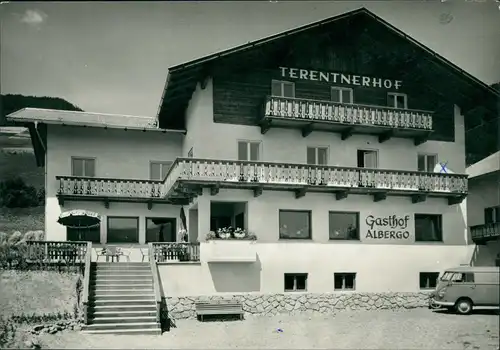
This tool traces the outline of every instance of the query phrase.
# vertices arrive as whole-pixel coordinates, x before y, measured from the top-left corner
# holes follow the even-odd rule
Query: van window
[[[446,272],[441,279],[443,281],[447,281],[460,282],[469,283],[474,282],[474,274],[472,273],[466,273],[450,272]]]

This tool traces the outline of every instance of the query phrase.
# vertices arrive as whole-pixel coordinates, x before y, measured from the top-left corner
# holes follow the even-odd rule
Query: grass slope
[[[36,207],[32,208],[15,208],[17,209],[0,208],[0,232],[4,232],[10,234],[14,231],[19,231],[24,234],[28,231],[45,230],[44,219],[44,207]]]

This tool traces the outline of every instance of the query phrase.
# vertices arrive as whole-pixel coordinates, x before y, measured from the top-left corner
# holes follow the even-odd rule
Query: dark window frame
[[[329,159],[329,147],[327,146],[307,146],[306,149],[306,163],[309,165],[313,165],[324,166],[328,165]],[[319,161],[319,150],[321,150],[325,151],[325,164],[320,164]],[[314,163],[309,163],[308,154],[310,149],[314,149]]]
[[[438,164],[439,164],[438,158],[438,154],[434,153],[418,153],[417,156],[417,171],[430,173],[434,172],[434,167]],[[424,161],[425,167],[427,169],[421,170],[419,168],[419,159],[420,157],[424,157]],[[434,166],[432,169],[429,169],[428,164],[429,166],[428,159],[430,157],[434,157],[435,161],[435,165]]]
[[[329,240],[332,241],[360,241],[360,212],[340,211],[329,211],[328,214],[328,224]],[[330,227],[331,229],[331,221],[330,214],[344,214],[355,215],[356,217],[356,224],[357,238],[332,238],[331,232]]]
[[[491,224],[500,222],[500,206],[494,206],[490,207],[484,208],[484,223],[487,224]]]
[[[296,96],[295,82],[291,81],[274,79],[271,82],[271,96],[275,97],[288,98],[295,98]],[[284,86],[287,85],[292,86],[293,96],[284,96],[284,90],[285,92]],[[280,95],[274,95],[272,91],[273,84],[280,84]]]
[[[152,181],[164,181],[165,178],[168,173],[174,162],[172,161],[155,161],[151,160],[149,164],[149,179]],[[160,179],[153,179],[153,175],[152,168],[153,165],[160,165]],[[167,168],[164,175],[163,173],[163,167],[165,166],[168,165],[168,170]]]
[[[333,103],[346,104],[353,104],[354,102],[354,92],[353,88],[349,88],[340,86],[332,86],[331,89],[331,100],[334,101],[334,92],[337,93],[340,101],[339,102],[335,102]],[[349,92],[349,100],[351,101],[345,102],[347,101],[343,101],[343,92],[345,91]]]
[[[414,216],[414,226],[415,238],[415,242],[441,242],[441,244],[444,240],[443,221],[443,215],[441,214],[418,213],[415,213]],[[436,217],[438,220],[438,226],[439,232],[438,230],[439,235],[438,239],[434,240],[429,240],[419,239],[418,237],[419,235],[417,231],[417,216],[427,216]]]
[[[238,140],[237,141],[237,157],[238,161],[244,161],[257,162],[261,161],[262,155],[262,141],[260,140],[246,140],[240,139]],[[240,145],[241,144],[245,144],[246,152],[246,158],[248,159],[240,159],[239,149]],[[252,148],[251,144],[255,144],[258,146],[257,149],[257,159],[252,160],[251,158],[252,152],[251,153]]]
[[[293,213],[307,213],[308,215],[308,237],[282,237],[281,232],[279,232],[279,239],[282,240],[312,240],[312,211],[310,210],[305,210],[285,209],[279,209],[278,214],[278,218],[279,230],[281,230],[281,214],[282,212]]]
[[[357,273],[355,272],[337,272],[335,273],[334,274],[334,290],[337,291],[355,291],[356,289],[356,281]],[[346,277],[348,276],[353,277],[353,287],[351,288],[347,288],[346,285]],[[335,285],[335,280],[338,276],[342,278],[342,287],[340,288],[336,288]]]
[[[435,289],[439,281],[440,272],[432,272],[426,271],[424,272],[419,272],[419,286],[420,290],[431,290]],[[425,286],[422,285],[423,280],[425,280]]]
[[[106,243],[104,244],[139,244],[140,240],[140,220],[139,216],[107,216],[106,219]],[[115,218],[122,219],[137,219],[137,223],[136,227],[137,231],[137,242],[110,242],[109,239],[109,223],[110,219],[117,219]]]
[[[308,273],[284,273],[284,292],[307,292],[308,282]],[[294,285],[293,289],[287,289],[285,288],[286,282],[286,278],[289,277],[293,277],[294,281]],[[297,281],[297,277],[305,278],[304,279],[304,284],[305,288],[303,289],[298,289],[297,286],[298,285]]]

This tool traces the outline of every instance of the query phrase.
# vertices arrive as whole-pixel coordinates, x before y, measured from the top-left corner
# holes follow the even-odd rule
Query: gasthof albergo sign
[[[377,243],[390,243],[399,244],[410,243],[414,241],[414,225],[412,215],[387,215],[383,216],[373,215],[367,215],[364,221],[365,227],[365,231],[362,235],[362,240]]]

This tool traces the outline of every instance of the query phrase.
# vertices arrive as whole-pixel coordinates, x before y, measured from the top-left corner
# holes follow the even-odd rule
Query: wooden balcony
[[[471,235],[472,240],[477,244],[483,244],[488,241],[497,240],[500,236],[500,222],[495,222],[497,223],[492,223],[472,226],[470,227]]]
[[[433,130],[432,117],[433,112],[356,104],[341,104],[328,101],[322,101],[292,98],[276,97],[272,96],[266,98],[264,110],[260,120],[261,131],[263,135],[272,127],[301,129],[304,137],[308,136],[313,131],[328,131],[342,134],[340,139],[344,140],[354,134],[377,135],[380,143],[387,141],[392,137],[407,138],[414,140],[415,146],[425,142]]]
[[[56,181],[60,182],[57,195],[60,205],[63,206],[65,200],[103,201],[107,209],[110,202],[126,202],[147,203],[149,209],[151,209],[153,204],[186,204],[186,199],[173,196],[168,199],[165,198],[165,186],[163,181],[142,180],[87,177],[63,176],[56,176]]]
[[[220,188],[252,189],[256,198],[265,190],[294,191],[297,199],[309,192],[333,193],[338,200],[346,198],[348,194],[367,194],[373,196],[374,201],[384,200],[388,195],[409,196],[413,203],[423,202],[427,197],[440,197],[447,198],[450,205],[457,204],[463,200],[467,194],[467,175],[440,173],[428,173],[412,171],[374,169],[277,163],[185,158],[178,158],[172,166],[165,180],[165,193],[167,198],[182,196],[190,199],[202,193],[202,188],[207,187],[211,189],[211,194],[216,195]]]

